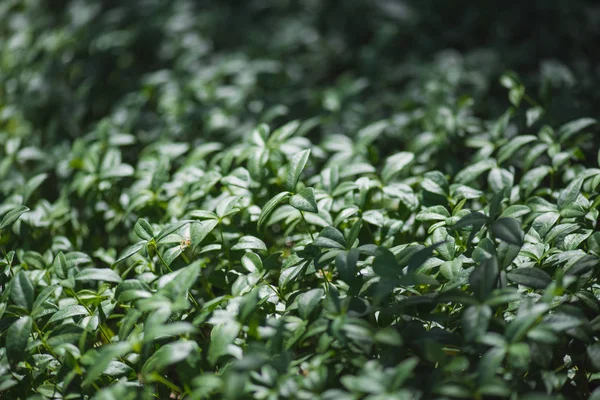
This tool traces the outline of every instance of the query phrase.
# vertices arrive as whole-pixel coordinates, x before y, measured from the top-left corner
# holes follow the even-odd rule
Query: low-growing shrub
[[[239,26],[223,38],[221,22],[235,15],[231,2],[208,5],[204,17],[193,2],[144,1],[139,5],[68,1],[55,9],[38,1],[9,0],[0,7],[10,24],[0,28],[0,311],[0,399],[282,399],[600,399],[599,210],[600,164],[595,118],[566,119],[549,113],[548,86],[532,95],[514,71],[499,76],[493,52],[441,52],[431,61],[404,60],[393,76],[368,74],[381,49],[389,48],[387,22],[373,39],[358,29],[344,36],[343,18],[325,29],[320,23],[337,12],[318,2],[301,1],[311,12],[301,13],[289,4],[264,11],[256,0],[243,8],[279,35],[269,35],[239,15],[240,26],[248,27],[247,44],[238,48]],[[370,25],[379,15],[361,1],[347,1],[345,13],[363,10]],[[378,7],[403,18],[411,14],[390,2],[378,2]],[[350,52],[345,46],[360,38],[361,53]],[[393,70],[394,57],[380,61],[387,72]],[[146,61],[141,43],[154,52]],[[215,34],[212,43],[197,32]]]

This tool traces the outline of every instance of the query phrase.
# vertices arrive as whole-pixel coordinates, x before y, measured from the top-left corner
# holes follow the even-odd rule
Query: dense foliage
[[[0,398],[15,399],[370,399],[600,399],[600,231],[600,158],[596,119],[600,73],[593,44],[600,36],[600,7],[592,1],[548,1],[498,6],[497,2],[356,0],[190,1],[2,0],[0,8]],[[529,16],[536,15],[544,29],[530,24]]]

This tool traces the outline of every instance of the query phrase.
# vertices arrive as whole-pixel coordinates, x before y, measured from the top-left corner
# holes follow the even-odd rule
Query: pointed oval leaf
[[[7,213],[5,214],[0,223],[0,230],[2,230],[8,227],[14,223],[21,215],[31,210],[28,207],[24,206],[20,206],[13,209]]]
[[[10,327],[7,332],[5,348],[6,348],[6,353],[10,366],[14,369],[18,363],[25,359],[25,352],[29,336],[30,336],[33,322],[32,318],[28,316],[24,316],[15,321]]]
[[[76,275],[75,280],[87,281],[89,280],[93,281],[97,281],[114,282],[118,283],[122,281],[121,277],[114,271],[110,269],[105,268],[101,269],[95,268],[86,268]]]
[[[318,213],[318,209],[314,193],[314,188],[308,187],[303,189],[299,192],[291,197],[289,201],[290,205],[300,211],[312,212],[313,213]]]
[[[259,217],[257,221],[257,228],[260,232],[264,226],[270,216],[279,204],[286,200],[291,196],[291,192],[281,192],[269,200],[263,208]]]
[[[134,231],[139,238],[143,240],[149,241],[153,238],[154,234],[153,230],[150,224],[144,219],[140,218],[136,223],[134,227]]]
[[[14,277],[11,282],[11,286],[10,297],[14,304],[26,310],[31,311],[34,301],[34,288],[33,284],[26,273],[21,269]]]
[[[543,289],[547,287],[552,281],[551,276],[540,268],[530,267],[522,267],[513,270],[507,273],[507,277],[510,281],[521,285],[530,287],[536,289]]]
[[[519,221],[513,218],[505,217],[495,220],[491,227],[493,233],[495,237],[508,243],[520,246],[523,244],[524,237],[524,233],[522,229]]]
[[[306,149],[296,154],[292,159],[290,163],[286,183],[286,189],[290,191],[294,191],[301,174],[307,163],[309,158],[310,153],[310,149]]]

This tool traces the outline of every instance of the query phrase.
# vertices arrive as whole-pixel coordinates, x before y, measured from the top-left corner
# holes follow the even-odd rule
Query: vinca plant
[[[364,400],[471,399],[550,400],[600,399],[600,153],[596,117],[555,113],[551,93],[559,93],[573,73],[557,60],[534,82],[513,71],[498,71],[494,53],[444,51],[426,59],[415,57],[398,62],[385,54],[392,39],[422,6],[410,3],[347,1],[342,15],[364,10],[368,24],[349,34],[324,1],[270,6],[256,0],[242,7],[250,15],[238,17],[230,2],[166,2],[147,0],[119,5],[77,0],[51,6],[42,1],[5,0],[0,8],[0,83],[0,399],[66,399],[277,399]],[[234,20],[240,25],[225,33],[222,23]],[[262,17],[263,25],[254,27],[249,19]],[[377,33],[367,41],[360,29]]]

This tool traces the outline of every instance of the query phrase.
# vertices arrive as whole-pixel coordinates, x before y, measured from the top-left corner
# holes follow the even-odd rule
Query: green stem
[[[162,376],[156,373],[152,375],[152,379],[166,386],[174,392],[179,395],[182,391],[182,389]]]
[[[222,221],[221,220],[219,228],[221,243],[226,256],[228,262],[230,267],[232,266],[230,255],[228,244],[226,243],[224,238],[223,231]]]
[[[77,301],[77,302],[85,308],[89,315],[90,316],[94,315],[93,314],[92,310],[83,302],[81,300],[73,289],[70,289],[70,291],[73,296]],[[104,337],[107,343],[111,343],[111,340],[109,336],[102,326],[102,323],[99,323],[98,328],[99,326],[100,331]]]
[[[301,211],[299,211],[302,219],[305,224],[312,241],[314,241],[314,237],[312,231],[310,230],[310,226],[306,220],[303,212]]]

